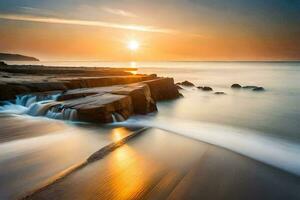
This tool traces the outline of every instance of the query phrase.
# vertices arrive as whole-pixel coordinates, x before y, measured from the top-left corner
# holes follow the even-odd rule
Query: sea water
[[[205,92],[195,87],[186,87],[180,91],[185,97],[176,100],[157,103],[159,112],[145,117],[136,116],[121,125],[135,125],[155,127],[226,148],[282,169],[298,175],[300,174],[298,157],[300,146],[300,62],[294,62],[133,62],[129,63],[125,62],[44,62],[39,64],[59,66],[126,67],[138,68],[137,73],[150,74],[156,73],[160,76],[173,77],[176,83],[187,80],[198,86],[209,86],[213,88],[213,92]],[[237,82],[243,86],[252,85],[264,87],[266,91],[256,92],[249,89],[233,89],[229,86]],[[215,95],[214,92],[225,92],[225,95]]]

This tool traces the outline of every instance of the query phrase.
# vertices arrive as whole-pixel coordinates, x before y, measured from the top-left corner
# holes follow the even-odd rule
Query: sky
[[[213,61],[228,60],[300,60],[300,0],[166,0],[0,0],[0,52],[24,54],[37,57],[43,60],[98,60],[121,61],[133,60],[152,61],[168,60],[177,61],[209,60]],[[139,49],[133,51],[127,48],[129,41],[135,41],[139,43]]]

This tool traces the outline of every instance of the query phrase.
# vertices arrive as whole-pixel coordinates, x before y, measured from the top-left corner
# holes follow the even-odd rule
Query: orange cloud
[[[177,31],[175,31],[170,29],[166,29],[153,26],[145,26],[130,24],[121,24],[102,21],[94,21],[82,20],[78,20],[59,18],[44,17],[38,16],[21,15],[11,14],[0,14],[0,19],[23,21],[35,22],[44,23],[63,24],[72,25],[91,26],[98,27],[112,28],[119,29],[123,29],[136,31],[147,32],[168,33],[173,33]]]

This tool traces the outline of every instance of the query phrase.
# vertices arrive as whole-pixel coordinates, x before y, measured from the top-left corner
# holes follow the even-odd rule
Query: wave
[[[300,176],[300,161],[299,157],[300,153],[300,144],[294,143],[259,132],[251,130],[243,129],[232,127],[194,121],[188,121],[175,119],[163,118],[158,119],[152,118],[138,117],[140,118],[132,118],[126,121],[114,123],[113,125],[129,127],[151,127],[175,133],[187,137],[221,147],[238,153],[264,163],[291,173]]]

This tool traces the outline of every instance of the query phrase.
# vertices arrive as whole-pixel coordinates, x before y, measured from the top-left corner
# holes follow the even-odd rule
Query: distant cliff
[[[16,54],[0,53],[0,60],[7,61],[40,61],[36,58],[27,56]]]

